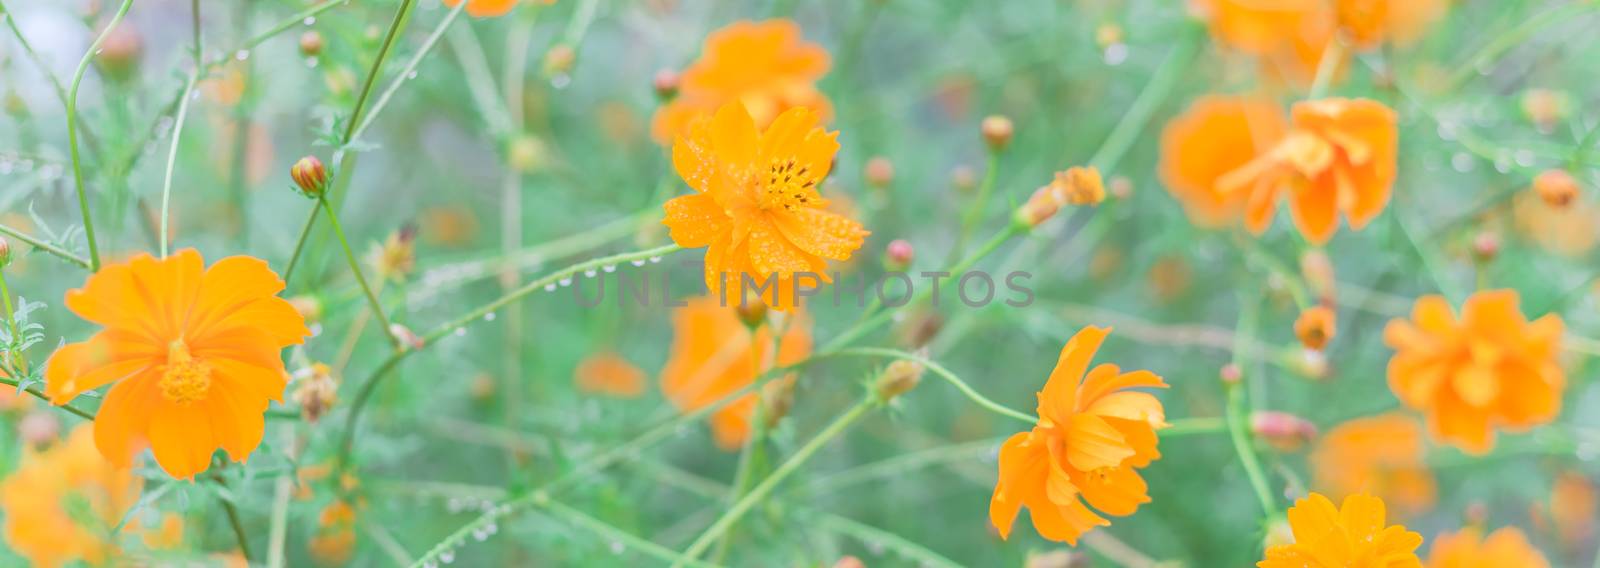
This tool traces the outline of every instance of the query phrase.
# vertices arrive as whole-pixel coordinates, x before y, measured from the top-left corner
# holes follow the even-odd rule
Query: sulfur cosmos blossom
[[[816,113],[803,107],[787,110],[762,131],[740,102],[724,105],[712,118],[700,120],[673,145],[673,161],[678,174],[696,192],[667,201],[663,222],[670,230],[671,239],[682,247],[706,247],[705,278],[707,287],[719,296],[735,290],[742,292],[743,275],[758,283],[774,278],[776,287],[763,293],[763,303],[780,310],[793,308],[794,273],[811,272],[827,283],[827,260],[844,261],[861,246],[868,233],[857,221],[826,209],[829,203],[818,191],[818,185],[827,175],[839,146],[836,132],[828,133],[818,126]]]
[[[1426,32],[1430,25],[1439,19],[1449,7],[1449,0],[1336,0],[1334,4],[1338,23],[1358,49],[1373,49],[1386,42],[1403,46],[1417,41]]]
[[[279,353],[285,346],[302,343],[309,333],[301,316],[288,301],[275,297],[285,284],[261,259],[243,256],[227,257],[205,269],[200,253],[188,248],[162,260],[142,253],[128,261],[107,265],[86,280],[84,287],[67,292],[64,303],[75,314],[104,328],[86,341],[63,346],[48,360],[45,393],[55,405],[65,404],[84,392],[112,385],[101,404],[94,425],[94,441],[107,460],[120,467],[129,467],[135,455],[148,445],[161,468],[174,478],[188,479],[207,469],[215,450],[222,448],[233,461],[244,461],[261,442],[268,400],[281,400],[288,379]]]
[[[1485,536],[1479,528],[1467,528],[1455,533],[1444,533],[1435,538],[1430,551],[1427,568],[1547,568],[1551,565],[1542,554],[1532,545],[1521,531],[1514,527],[1502,527]]]
[[[1348,420],[1334,427],[1321,437],[1309,457],[1313,477],[1312,488],[1335,499],[1362,493],[1373,495],[1383,500],[1400,516],[1407,517],[1425,512],[1433,507],[1437,497],[1437,485],[1433,471],[1427,466],[1423,429],[1416,419],[1397,412]]]
[[[1242,217],[1248,192],[1225,190],[1218,183],[1225,175],[1250,163],[1283,138],[1287,124],[1278,105],[1268,99],[1252,96],[1208,95],[1197,99],[1180,115],[1167,124],[1162,133],[1160,147],[1159,174],[1164,186],[1182,205],[1191,222],[1201,227],[1214,228],[1236,223]]]
[[[62,442],[42,452],[24,451],[20,464],[0,485],[0,510],[5,518],[4,537],[5,545],[35,566],[49,567],[60,566],[80,561],[99,566],[120,554],[117,542],[107,536],[139,498],[143,481],[129,469],[115,467],[98,454],[90,425],[80,425]],[[175,544],[183,529],[176,515],[166,517],[161,527],[142,529],[136,516],[123,529],[124,533],[141,535],[148,544],[165,548]]]
[[[1388,384],[1404,405],[1424,412],[1433,436],[1473,454],[1487,453],[1493,446],[1496,427],[1521,430],[1552,421],[1558,413],[1566,375],[1557,360],[1564,328],[1561,317],[1551,314],[1529,322],[1518,307],[1518,294],[1510,289],[1476,293],[1465,302],[1459,318],[1442,296],[1426,296],[1416,301],[1410,319],[1393,319],[1385,329],[1384,342],[1397,351],[1388,364]]]
[[[1084,327],[1062,349],[1057,364],[1038,396],[1038,423],[1029,431],[1013,435],[1002,444],[999,456],[999,476],[990,505],[990,519],[1002,538],[1008,538],[1018,512],[1027,506],[1034,526],[1042,537],[1075,545],[1079,537],[1096,526],[1109,526],[1110,522],[1100,515],[1131,516],[1141,504],[1149,502],[1146,483],[1137,471],[1159,457],[1156,431],[1166,426],[1162,403],[1149,393],[1129,390],[1133,388],[1166,388],[1163,378],[1144,370],[1123,373],[1115,364],[1102,364],[1090,369],[1089,363],[1110,330],[1097,327]]]
[[[646,386],[645,373],[614,351],[606,350],[593,354],[581,361],[575,370],[574,375],[576,386],[584,392],[619,398],[635,398],[643,394]]]
[[[1314,78],[1324,53],[1337,31],[1336,11],[1326,0],[1195,0],[1190,4],[1207,25],[1214,41],[1225,49],[1253,57],[1266,77],[1299,86],[1308,86]]]
[[[682,412],[692,412],[709,406],[750,385],[764,369],[796,363],[811,354],[812,342],[809,319],[800,312],[789,314],[787,324],[779,324],[777,348],[773,353],[773,323],[746,326],[733,307],[723,306],[717,297],[705,297],[691,300],[673,312],[674,335],[669,358],[660,376],[661,388],[667,399]],[[757,406],[757,395],[752,392],[736,399],[711,414],[710,423],[715,442],[722,449],[735,450],[741,447],[750,431],[752,414]]]
[[[1219,191],[1244,194],[1245,225],[1259,235],[1269,227],[1280,199],[1288,201],[1292,222],[1307,239],[1317,245],[1327,242],[1337,230],[1341,213],[1357,231],[1374,219],[1389,203],[1397,169],[1398,130],[1396,113],[1381,103],[1369,100],[1332,98],[1300,102],[1293,107],[1289,132],[1276,145],[1250,162],[1221,176],[1216,182]]]
[[[831,66],[829,54],[820,45],[804,41],[797,23],[784,18],[758,22],[738,21],[714,32],[706,38],[700,57],[681,73],[676,96],[657,111],[652,120],[652,135],[659,143],[668,143],[685,134],[696,117],[710,115],[729,102],[742,102],[759,126],[764,128],[787,110],[799,107],[809,108],[825,120],[833,113],[831,103],[814,85]]]
[[[1414,551],[1422,544],[1422,537],[1400,525],[1387,525],[1385,504],[1381,499],[1368,495],[1352,495],[1344,498],[1342,506],[1337,506],[1323,494],[1311,493],[1308,497],[1299,500],[1286,512],[1293,535],[1293,543],[1267,547],[1264,559],[1257,563],[1258,568],[1296,568],[1319,567],[1360,568],[1421,568],[1421,562]]]
[[[518,4],[526,0],[443,0],[446,6],[453,8],[465,1],[467,5],[465,11],[470,16],[482,18],[503,16],[511,12]],[[540,4],[547,5],[554,4],[555,0],[539,0]]]

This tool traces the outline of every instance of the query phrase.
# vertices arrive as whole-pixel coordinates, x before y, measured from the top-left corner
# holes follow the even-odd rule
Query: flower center
[[[212,366],[204,361],[194,358],[181,338],[170,343],[168,356],[159,384],[164,396],[169,400],[185,406],[204,398],[207,394],[211,385]]]
[[[763,209],[781,208],[792,211],[802,206],[820,205],[820,196],[816,190],[816,173],[809,171],[809,166],[799,165],[793,157],[786,159],[772,159],[767,169],[765,182],[759,195],[760,204]]]

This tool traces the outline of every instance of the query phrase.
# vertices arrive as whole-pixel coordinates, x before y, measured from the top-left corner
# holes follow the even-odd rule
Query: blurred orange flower
[[[1332,26],[1333,14],[1325,0],[1192,0],[1191,5],[1206,22],[1214,40],[1230,48],[1253,55],[1271,55],[1285,49],[1298,38],[1315,36],[1325,37]]]
[[[1373,49],[1386,41],[1403,46],[1419,40],[1429,26],[1439,19],[1449,7],[1449,0],[1336,0],[1335,5],[1339,24],[1347,33],[1358,49]]]
[[[1503,527],[1491,533],[1484,539],[1479,528],[1466,528],[1458,532],[1440,534],[1433,543],[1427,562],[1428,568],[1548,568],[1549,564],[1543,555],[1529,543],[1524,534],[1516,527]]]
[[[1266,99],[1248,96],[1208,95],[1195,100],[1184,113],[1169,123],[1162,132],[1159,171],[1164,186],[1182,203],[1190,220],[1198,226],[1214,228],[1234,223],[1241,217],[1248,192],[1224,191],[1217,182],[1230,172],[1246,165],[1279,141],[1288,127],[1276,103]]]
[[[320,512],[316,529],[308,544],[308,552],[319,565],[332,566],[340,566],[349,564],[355,545],[356,537],[354,529],[356,514],[355,508],[347,501],[340,499],[332,502]]]
[[[511,12],[522,0],[467,0],[466,13],[470,16],[482,18],[502,16]],[[454,8],[464,0],[444,0],[445,6]],[[549,5],[554,4],[554,0],[540,0],[540,4]]]
[[[1110,522],[1095,512],[1116,516],[1132,515],[1141,504],[1149,502],[1146,483],[1137,471],[1159,457],[1156,430],[1166,427],[1162,403],[1149,393],[1125,390],[1132,388],[1166,388],[1162,378],[1146,370],[1122,373],[1115,364],[1101,364],[1089,370],[1089,363],[1110,330],[1091,326],[1081,330],[1062,348],[1057,365],[1038,396],[1038,423],[1031,431],[1014,434],[1000,447],[999,478],[990,504],[989,517],[1003,539],[1008,538],[1015,518],[1024,505],[1029,509],[1034,527],[1042,537],[1075,545],[1079,537],[1096,526],[1109,526]]]
[[[687,306],[675,310],[673,316],[674,339],[670,351],[671,355],[661,373],[661,388],[668,400],[681,411],[687,413],[709,406],[752,384],[763,369],[795,363],[811,355],[812,339],[809,319],[801,313],[792,313],[778,341],[776,355],[772,356],[773,334],[770,323],[763,323],[752,329],[742,322],[732,307],[722,306],[714,296],[688,300]],[[742,396],[711,414],[710,423],[716,444],[724,450],[737,450],[749,434],[752,414],[757,404],[757,395],[753,392]]]
[[[1389,202],[1396,173],[1398,137],[1396,113],[1381,103],[1364,99],[1331,99],[1298,102],[1292,109],[1292,130],[1280,143],[1254,160],[1222,176],[1216,183],[1223,192],[1237,192],[1247,195],[1245,209],[1246,226],[1257,235],[1269,228],[1280,197],[1286,195],[1295,227],[1310,241],[1319,245],[1329,240],[1338,228],[1339,216],[1343,212],[1353,229],[1359,230],[1379,214]]]
[[[288,379],[280,354],[285,346],[301,343],[310,334],[301,315],[286,301],[275,296],[285,285],[263,260],[244,256],[227,257],[205,270],[200,253],[187,248],[163,260],[141,253],[128,261],[106,265],[86,280],[84,287],[68,291],[63,302],[73,313],[105,328],[85,341],[62,346],[50,359],[45,370],[46,392],[53,404],[62,405],[87,391],[113,384],[101,404],[94,424],[95,442],[106,459],[119,467],[129,467],[137,453],[149,445],[160,467],[174,478],[189,479],[208,468],[214,450],[224,448],[231,460],[243,462],[261,442],[268,400],[280,400]]]
[[[621,398],[635,398],[644,393],[646,380],[644,372],[616,353],[608,350],[596,353],[584,359],[575,370],[575,381],[579,389],[586,392]]]
[[[1600,500],[1594,483],[1582,473],[1575,471],[1568,471],[1558,476],[1552,488],[1549,506],[1549,513],[1554,524],[1558,538],[1567,549],[1573,550],[1584,545],[1594,533],[1597,519],[1600,519]]]
[[[1385,329],[1385,343],[1397,351],[1387,366],[1390,387],[1405,405],[1426,413],[1433,436],[1476,455],[1488,452],[1494,445],[1494,427],[1522,430],[1551,421],[1559,412],[1565,375],[1557,360],[1564,328],[1561,317],[1551,314],[1529,323],[1518,307],[1518,294],[1512,290],[1478,292],[1467,300],[1458,319],[1445,298],[1434,295],[1419,298],[1409,319],[1393,319]]]
[[[1519,192],[1512,200],[1512,217],[1514,228],[1523,236],[1547,251],[1563,256],[1576,257],[1584,255],[1591,251],[1600,240],[1600,207],[1593,202],[1580,197],[1564,206],[1553,206],[1535,192]]]
[[[1301,568],[1313,566],[1355,568],[1397,568],[1422,566],[1415,551],[1423,542],[1422,536],[1399,525],[1387,525],[1385,504],[1381,499],[1368,495],[1353,495],[1346,497],[1340,507],[1321,494],[1311,493],[1308,497],[1298,500],[1287,514],[1294,538],[1293,543],[1269,547],[1265,552],[1265,558],[1257,564],[1258,568]]]
[[[705,40],[700,58],[682,72],[677,97],[657,110],[652,122],[652,135],[658,142],[666,143],[686,134],[696,117],[709,115],[731,102],[742,102],[759,127],[765,127],[786,111],[799,107],[809,108],[825,121],[832,115],[832,104],[814,85],[831,66],[829,54],[819,45],[804,41],[797,23],[784,18],[758,22],[738,21],[714,32]]]
[[[673,159],[677,172],[697,193],[673,198],[664,205],[666,225],[674,242],[683,247],[708,247],[704,262],[706,287],[721,296],[731,289],[742,293],[741,274],[758,281],[774,278],[776,286],[763,293],[763,303],[781,311],[795,306],[793,277],[798,272],[811,272],[828,283],[826,259],[847,260],[869,234],[857,221],[827,210],[828,202],[818,191],[818,183],[827,175],[838,147],[837,132],[827,133],[817,125],[817,114],[805,108],[789,109],[762,132],[740,102],[723,106],[713,118],[700,120],[674,144]]]
[[[108,531],[119,523],[125,513],[139,498],[142,482],[131,470],[114,467],[96,452],[91,425],[77,426],[66,440],[43,452],[24,451],[20,465],[0,485],[0,507],[5,520],[5,543],[34,566],[53,567],[80,561],[96,565],[104,563],[119,551]],[[181,527],[175,517],[171,517],[152,536],[169,536],[175,527],[181,535]],[[123,529],[130,534],[142,534],[136,517]]]
[[[1396,412],[1349,420],[1333,428],[1323,436],[1309,457],[1313,478],[1313,487],[1324,494],[1341,499],[1352,494],[1365,493],[1375,495],[1396,509],[1398,516],[1407,517],[1422,513],[1433,507],[1437,493],[1435,477],[1427,465],[1422,429],[1415,419]]]

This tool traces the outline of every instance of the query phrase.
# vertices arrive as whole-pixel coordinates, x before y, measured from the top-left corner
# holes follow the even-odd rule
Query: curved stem
[[[234,534],[241,553],[247,563],[252,557],[248,535],[243,526],[241,517],[234,503],[226,496],[219,494],[215,496],[223,509]],[[227,491],[228,485],[219,470],[213,475],[213,479],[222,490]]]
[[[837,350],[834,355],[843,356],[862,356],[885,357],[906,360],[917,363],[949,383],[970,400],[986,410],[1031,424],[1038,423],[1038,418],[1031,414],[1013,409],[995,402],[979,393],[968,384],[946,368],[931,360],[915,354],[888,348],[862,347]]]
[[[409,79],[411,75],[425,58],[464,9],[468,3],[462,2],[455,7],[451,9],[425,41],[417,53],[412,56],[397,76],[393,79],[374,103],[370,111],[355,130],[352,139],[359,138],[388,104],[390,100]]]
[[[52,402],[51,404],[70,413],[91,421],[95,419],[95,414],[89,412],[67,404],[56,405]],[[39,390],[37,386],[30,386],[22,391],[40,399],[50,403],[50,397],[43,392]],[[16,379],[8,377],[0,377],[0,385],[7,385],[13,387],[19,386],[20,382]]]
[[[1241,301],[1246,304],[1241,308],[1239,329],[1236,333],[1233,363],[1243,375],[1239,382],[1226,385],[1227,397],[1226,411],[1228,432],[1235,451],[1245,471],[1252,488],[1261,506],[1265,517],[1273,517],[1278,511],[1263,469],[1248,437],[1248,404],[1242,383],[1249,374],[1242,364],[1244,350],[1239,347],[1249,342],[1249,336],[1253,336],[1259,309],[1256,301],[1245,299],[1241,294]]]
[[[78,92],[83,78],[94,56],[111,33],[126,15],[131,7],[133,0],[123,0],[113,17],[92,43],[77,67],[70,85],[67,102],[67,124],[71,162],[77,198],[84,225],[89,251],[90,269],[97,272],[100,264],[96,237],[83,178],[77,126],[78,119],[77,104]]]
[[[1179,44],[1173,49],[1089,161],[1088,165],[1097,169],[1108,176],[1132,146],[1147,123],[1177,85],[1185,73],[1191,69],[1190,61],[1198,52],[1205,34],[1203,27],[1193,24],[1185,33]]]
[[[617,542],[646,554],[663,562],[671,562],[702,567],[713,565],[687,558],[672,550],[628,532],[622,529],[586,514],[555,500],[545,499],[540,502],[539,506],[550,513],[575,525],[584,527],[612,542]]]
[[[1569,22],[1584,11],[1595,8],[1600,3],[1593,0],[1580,0],[1556,7],[1527,19],[1492,39],[1466,61],[1461,64],[1439,92],[1443,93],[1454,92],[1483,68],[1494,63],[1501,55],[1522,43],[1545,26],[1560,22]]]
[[[89,260],[68,251],[43,240],[26,234],[10,226],[0,224],[0,233],[8,235],[28,244],[36,249],[43,251],[86,269],[92,268]]]
[[[158,238],[160,257],[165,259],[168,255],[171,233],[169,225],[171,188],[182,133],[192,98],[191,94],[195,88],[199,74],[198,66],[187,80],[173,127],[172,139],[163,182],[160,215],[160,222]],[[198,21],[198,11],[195,16]]]
[[[869,394],[815,436],[748,493],[741,498],[690,545],[682,555],[688,559],[696,559],[718,538],[772,492],[780,483],[784,481],[826,445],[840,435],[870,410],[882,404],[875,394]],[[681,566],[685,563],[681,560],[673,564],[674,568]]]
[[[383,333],[396,350],[404,349],[399,337],[395,334],[380,302],[364,275],[358,259],[352,250],[336,214],[327,200],[324,193],[318,197],[319,204],[327,211],[330,223],[341,245],[350,269],[357,280],[369,304],[370,309],[380,325]]]

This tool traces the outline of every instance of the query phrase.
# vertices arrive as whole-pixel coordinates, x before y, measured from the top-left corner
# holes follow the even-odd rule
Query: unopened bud
[[[1132,197],[1134,190],[1133,182],[1127,176],[1116,176],[1111,179],[1108,189],[1111,196],[1118,200],[1126,200]]]
[[[489,401],[495,394],[497,387],[496,383],[493,377],[484,373],[480,373],[471,380],[468,390],[469,396],[475,401],[480,403]]]
[[[769,381],[762,386],[762,393],[760,398],[761,410],[760,415],[766,428],[770,430],[776,427],[780,421],[790,413],[794,403],[795,380],[793,374]]]
[[[1500,247],[1500,238],[1496,233],[1489,231],[1484,231],[1474,237],[1472,245],[1472,252],[1475,259],[1481,263],[1489,262],[1493,260],[1497,257]]]
[[[736,306],[735,311],[742,323],[749,329],[753,331],[766,323],[768,314],[768,309],[765,303],[760,301],[745,301],[740,303]]]
[[[307,30],[299,37],[299,49],[301,54],[307,57],[314,57],[322,53],[324,42],[322,35],[318,32],[314,30]]]
[[[1240,368],[1236,365],[1232,363],[1227,363],[1219,370],[1219,377],[1223,384],[1228,385],[1238,385],[1242,380],[1242,373]]]
[[[676,70],[668,69],[662,69],[657,71],[654,76],[652,84],[654,92],[658,100],[665,102],[673,99],[677,96],[680,86],[681,76]]]
[[[1326,379],[1329,375],[1330,369],[1327,357],[1323,351],[1317,350],[1304,349],[1299,351],[1299,357],[1292,361],[1294,369],[1309,379],[1318,380]]]
[[[1310,308],[1301,313],[1294,325],[1294,330],[1303,345],[1308,349],[1320,351],[1325,348],[1327,344],[1336,334],[1336,314],[1332,309],[1326,306],[1319,305]]]
[[[980,126],[981,134],[991,151],[999,151],[1005,149],[1013,138],[1014,128],[1012,121],[1008,118],[1000,115],[992,115],[983,119]]]
[[[112,29],[106,36],[97,55],[97,62],[106,75],[118,81],[125,81],[131,78],[137,70],[143,49],[142,35],[131,24],[125,22]]]
[[[1331,303],[1335,298],[1337,280],[1333,264],[1329,256],[1323,251],[1319,249],[1312,249],[1301,256],[1300,263],[1301,275],[1312,293],[1320,302]]]
[[[942,316],[933,311],[926,311],[910,317],[901,329],[901,338],[906,348],[911,349],[918,349],[928,344],[942,329],[944,322]]]
[[[909,267],[913,260],[914,256],[914,250],[912,245],[907,241],[903,239],[896,239],[888,244],[886,249],[885,262],[886,267],[891,271],[902,271]]]
[[[323,306],[320,300],[313,296],[305,295],[289,298],[288,301],[293,308],[299,313],[308,325],[313,324],[319,321],[323,313]]]
[[[888,187],[893,182],[894,174],[894,165],[884,156],[875,156],[867,161],[865,165],[864,174],[866,180],[869,185],[881,189]]]
[[[1289,413],[1274,411],[1260,411],[1253,414],[1250,421],[1252,433],[1280,452],[1290,452],[1297,451],[1315,439],[1318,431],[1315,425],[1304,419]]]
[[[1567,117],[1571,106],[1569,97],[1566,93],[1547,89],[1537,88],[1526,91],[1521,98],[1520,105],[1525,117],[1540,130],[1547,133],[1554,131],[1557,125]]]
[[[56,440],[60,431],[60,423],[55,413],[47,410],[34,410],[27,413],[17,424],[18,437],[27,445],[36,448],[50,444]]]
[[[548,77],[567,75],[574,66],[576,59],[576,52],[571,46],[564,44],[557,44],[549,49],[546,53],[543,62],[543,73]]]
[[[546,161],[546,149],[544,144],[539,138],[524,134],[515,137],[509,144],[507,150],[507,157],[508,163],[512,170],[519,173],[530,173],[540,168]]]
[[[976,187],[977,182],[975,173],[970,166],[960,165],[951,170],[951,183],[953,188],[959,193],[966,194],[972,192]]]
[[[1014,222],[1028,228],[1034,228],[1053,217],[1060,210],[1061,202],[1057,192],[1050,185],[1037,189],[1025,204],[1018,208],[1014,216]]]
[[[1533,183],[1533,187],[1540,198],[1551,207],[1558,208],[1564,208],[1568,206],[1576,199],[1579,192],[1579,187],[1576,179],[1564,170],[1552,169],[1543,172],[1536,177]]]
[[[9,265],[12,259],[12,251],[7,239],[0,237],[0,268],[3,268]]]
[[[302,416],[308,423],[315,424],[337,401],[337,383],[329,367],[322,363],[315,363],[299,375],[303,383],[293,392],[293,398],[300,407]]]
[[[328,174],[322,162],[314,156],[306,156],[297,161],[291,168],[291,177],[304,195],[309,197],[318,198],[324,193],[328,179]]]
[[[424,340],[405,326],[397,323],[390,325],[389,333],[400,341],[402,345],[411,349],[421,349],[426,346]]]
[[[900,359],[890,364],[880,376],[875,387],[879,400],[887,402],[913,389],[919,383],[924,370],[921,364],[910,360]]]

